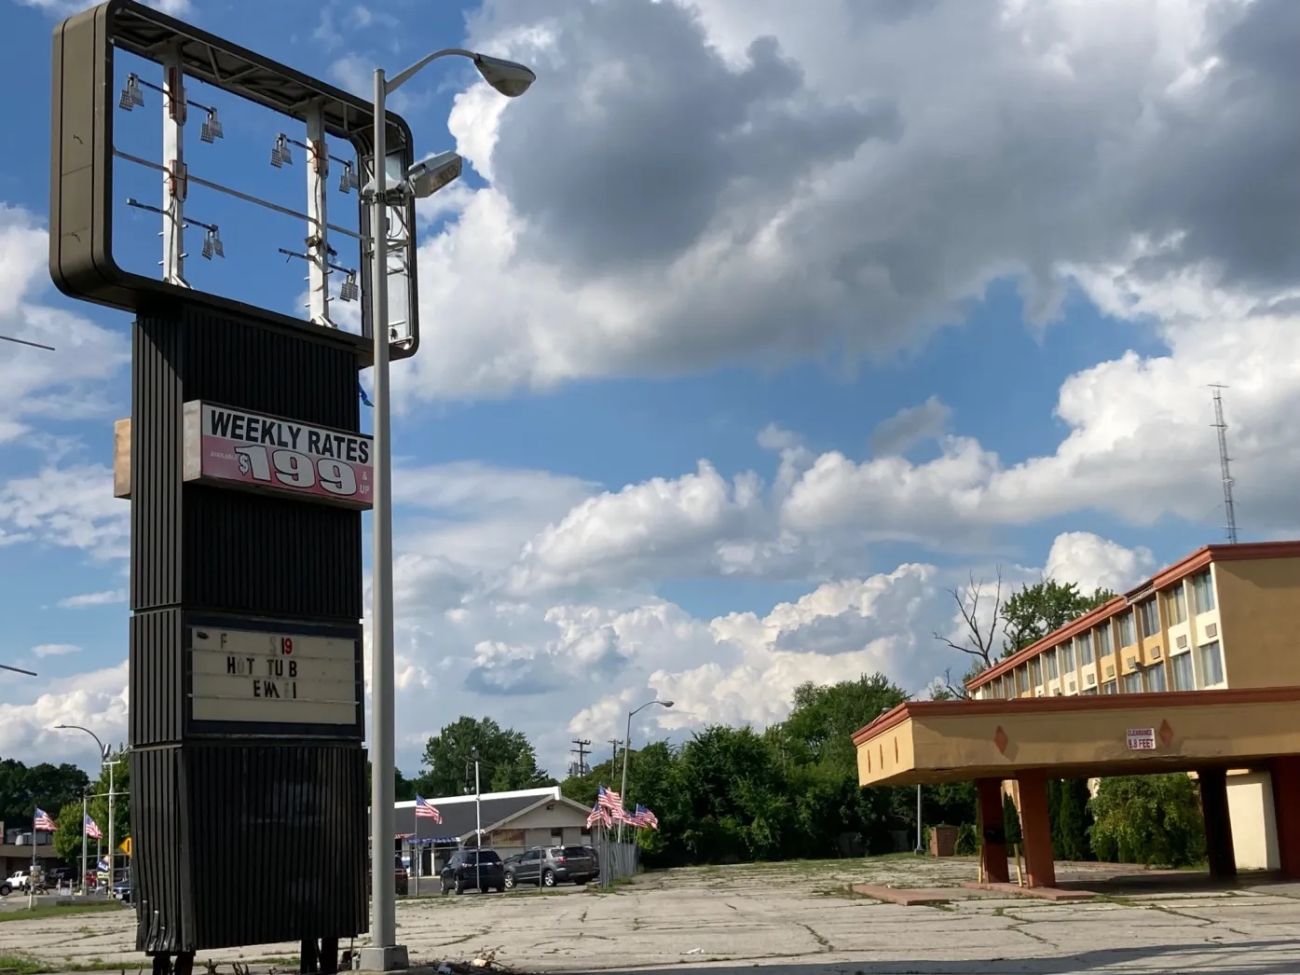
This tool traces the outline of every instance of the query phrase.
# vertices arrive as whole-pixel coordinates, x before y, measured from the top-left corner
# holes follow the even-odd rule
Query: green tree
[[[462,794],[474,785],[473,752],[477,749],[480,765],[480,786],[483,792],[515,790],[556,784],[544,771],[538,768],[535,750],[524,734],[512,729],[503,729],[491,718],[476,719],[463,715],[455,722],[442,728],[438,734],[428,739],[424,755],[425,770],[414,782],[415,789],[425,796],[432,797]]]
[[[1049,814],[1052,825],[1052,836],[1054,856],[1060,860],[1080,861],[1093,859],[1089,838],[1092,825],[1092,817],[1089,807],[1090,799],[1086,781],[1081,779],[1048,780]]]
[[[1109,590],[1097,589],[1091,596],[1080,592],[1076,583],[1060,583],[1052,579],[1046,579],[1038,583],[1024,586],[1004,602],[1001,613],[1004,624],[1003,656],[1007,656],[1029,645],[1051,632],[1069,623],[1112,598],[1115,594]]]
[[[65,803],[59,810],[56,821],[58,827],[53,838],[54,849],[57,855],[69,864],[79,864],[81,853],[83,810],[81,800]],[[94,842],[90,840],[89,849],[93,856],[95,846]]]
[[[1131,776],[1102,779],[1091,804],[1094,821],[1091,837],[1093,851],[1103,861],[1181,866],[1202,862],[1206,854],[1202,815],[1196,790],[1186,773],[1171,773],[1160,775]]]
[[[2,759],[0,763],[0,820],[8,829],[25,827],[30,829],[35,807],[39,806],[51,814],[75,798],[78,802],[89,780],[84,771],[74,765],[67,763],[57,765],[42,763],[29,767],[14,759]]]

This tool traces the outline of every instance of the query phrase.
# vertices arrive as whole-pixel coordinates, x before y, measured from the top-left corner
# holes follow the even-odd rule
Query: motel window
[[[1094,658],[1092,640],[1090,633],[1078,637],[1077,642],[1079,654],[1079,660],[1081,665],[1085,665],[1093,663]]]
[[[1024,693],[1028,691],[1028,672],[1026,667],[1020,667],[1016,672],[1018,689],[1020,693]]]
[[[1097,629],[1098,643],[1098,656],[1104,656],[1109,655],[1112,651],[1112,641],[1110,624],[1109,621]]]
[[[1125,693],[1139,693],[1143,692],[1142,676],[1140,671],[1135,671],[1123,676],[1123,689]]]
[[[1014,675],[1009,673],[1004,680],[1004,694],[1007,699],[1014,699],[1016,696],[1016,685]]]
[[[1055,679],[1059,676],[1058,667],[1057,655],[1055,650],[1051,650],[1044,655],[1046,660],[1047,670],[1048,679]]]
[[[1208,570],[1193,577],[1192,581],[1197,613],[1205,612],[1215,608],[1215,595],[1210,573]]]
[[[1152,598],[1140,604],[1138,608],[1138,613],[1141,623],[1141,629],[1143,637],[1150,637],[1156,635],[1159,631],[1160,627],[1156,601]]]
[[[1098,691],[1096,687],[1092,685],[1092,687],[1085,688],[1082,692],[1082,694],[1087,695],[1097,695]]]
[[[1041,660],[1035,657],[1030,663],[1031,684],[1037,686],[1043,684],[1042,675]]]
[[[1170,658],[1173,674],[1174,689],[1180,691],[1189,691],[1195,688],[1191,652],[1176,655]]]
[[[1061,646],[1059,653],[1061,654],[1061,667],[1063,671],[1070,672],[1075,669],[1074,652],[1074,646],[1072,642],[1067,642]]]
[[[1186,597],[1184,587],[1180,584],[1166,596],[1166,609],[1171,625],[1183,622],[1186,618]]]
[[[1117,682],[1114,680],[1108,680],[1103,683],[1101,687],[1101,693],[1111,695],[1118,693]]]
[[[1164,669],[1161,664],[1155,664],[1145,669],[1147,689],[1152,692],[1163,692],[1167,690],[1167,684]]]
[[[1123,614],[1119,618],[1119,643],[1120,647],[1134,645],[1136,640],[1133,615],[1131,612]]]
[[[1205,686],[1219,684],[1224,681],[1223,663],[1220,643],[1215,641],[1199,646],[1201,658],[1201,669]]]

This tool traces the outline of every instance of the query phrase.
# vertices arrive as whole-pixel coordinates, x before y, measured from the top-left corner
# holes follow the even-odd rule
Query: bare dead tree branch
[[[992,611],[988,616],[987,626],[982,620],[980,608],[985,586],[983,579],[977,581],[972,572],[969,578],[969,585],[963,591],[956,588],[950,590],[964,624],[964,641],[958,642],[936,631],[933,636],[937,641],[954,650],[975,658],[978,662],[972,674],[991,668],[996,660],[994,647],[998,626],[1004,622],[1002,616],[1002,571],[999,564],[996,571],[994,591],[992,595]],[[945,683],[949,691],[961,697],[967,696],[963,685],[959,692],[945,673]]]

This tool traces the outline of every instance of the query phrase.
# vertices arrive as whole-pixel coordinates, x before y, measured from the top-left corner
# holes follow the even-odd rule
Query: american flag
[[[35,816],[33,826],[36,831],[56,832],[57,825],[48,815],[45,811],[37,807],[35,810]]]
[[[659,826],[658,819],[652,811],[639,803],[636,807],[635,812],[629,821],[635,826],[654,829],[658,830]]]
[[[609,812],[597,801],[590,812],[585,826],[589,829],[595,825],[600,825],[607,828],[612,825],[612,821]]]
[[[620,794],[602,785],[598,789],[597,804],[606,810],[614,821],[619,821],[625,819],[625,814]]]
[[[418,818],[429,818],[433,819],[435,823],[442,823],[442,818],[438,809],[421,796],[417,794],[415,802],[415,816]]]
[[[84,832],[87,837],[98,840],[102,838],[102,832],[93,819],[88,814],[84,818]]]

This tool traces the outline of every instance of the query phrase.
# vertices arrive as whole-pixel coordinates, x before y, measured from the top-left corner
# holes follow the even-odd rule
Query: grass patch
[[[32,908],[0,913],[0,923],[13,922],[82,914],[93,914],[129,910],[129,907],[118,902],[98,902],[61,905],[45,905]]]
[[[0,956],[0,975],[37,975],[45,970],[41,963],[22,956],[5,954]]]

